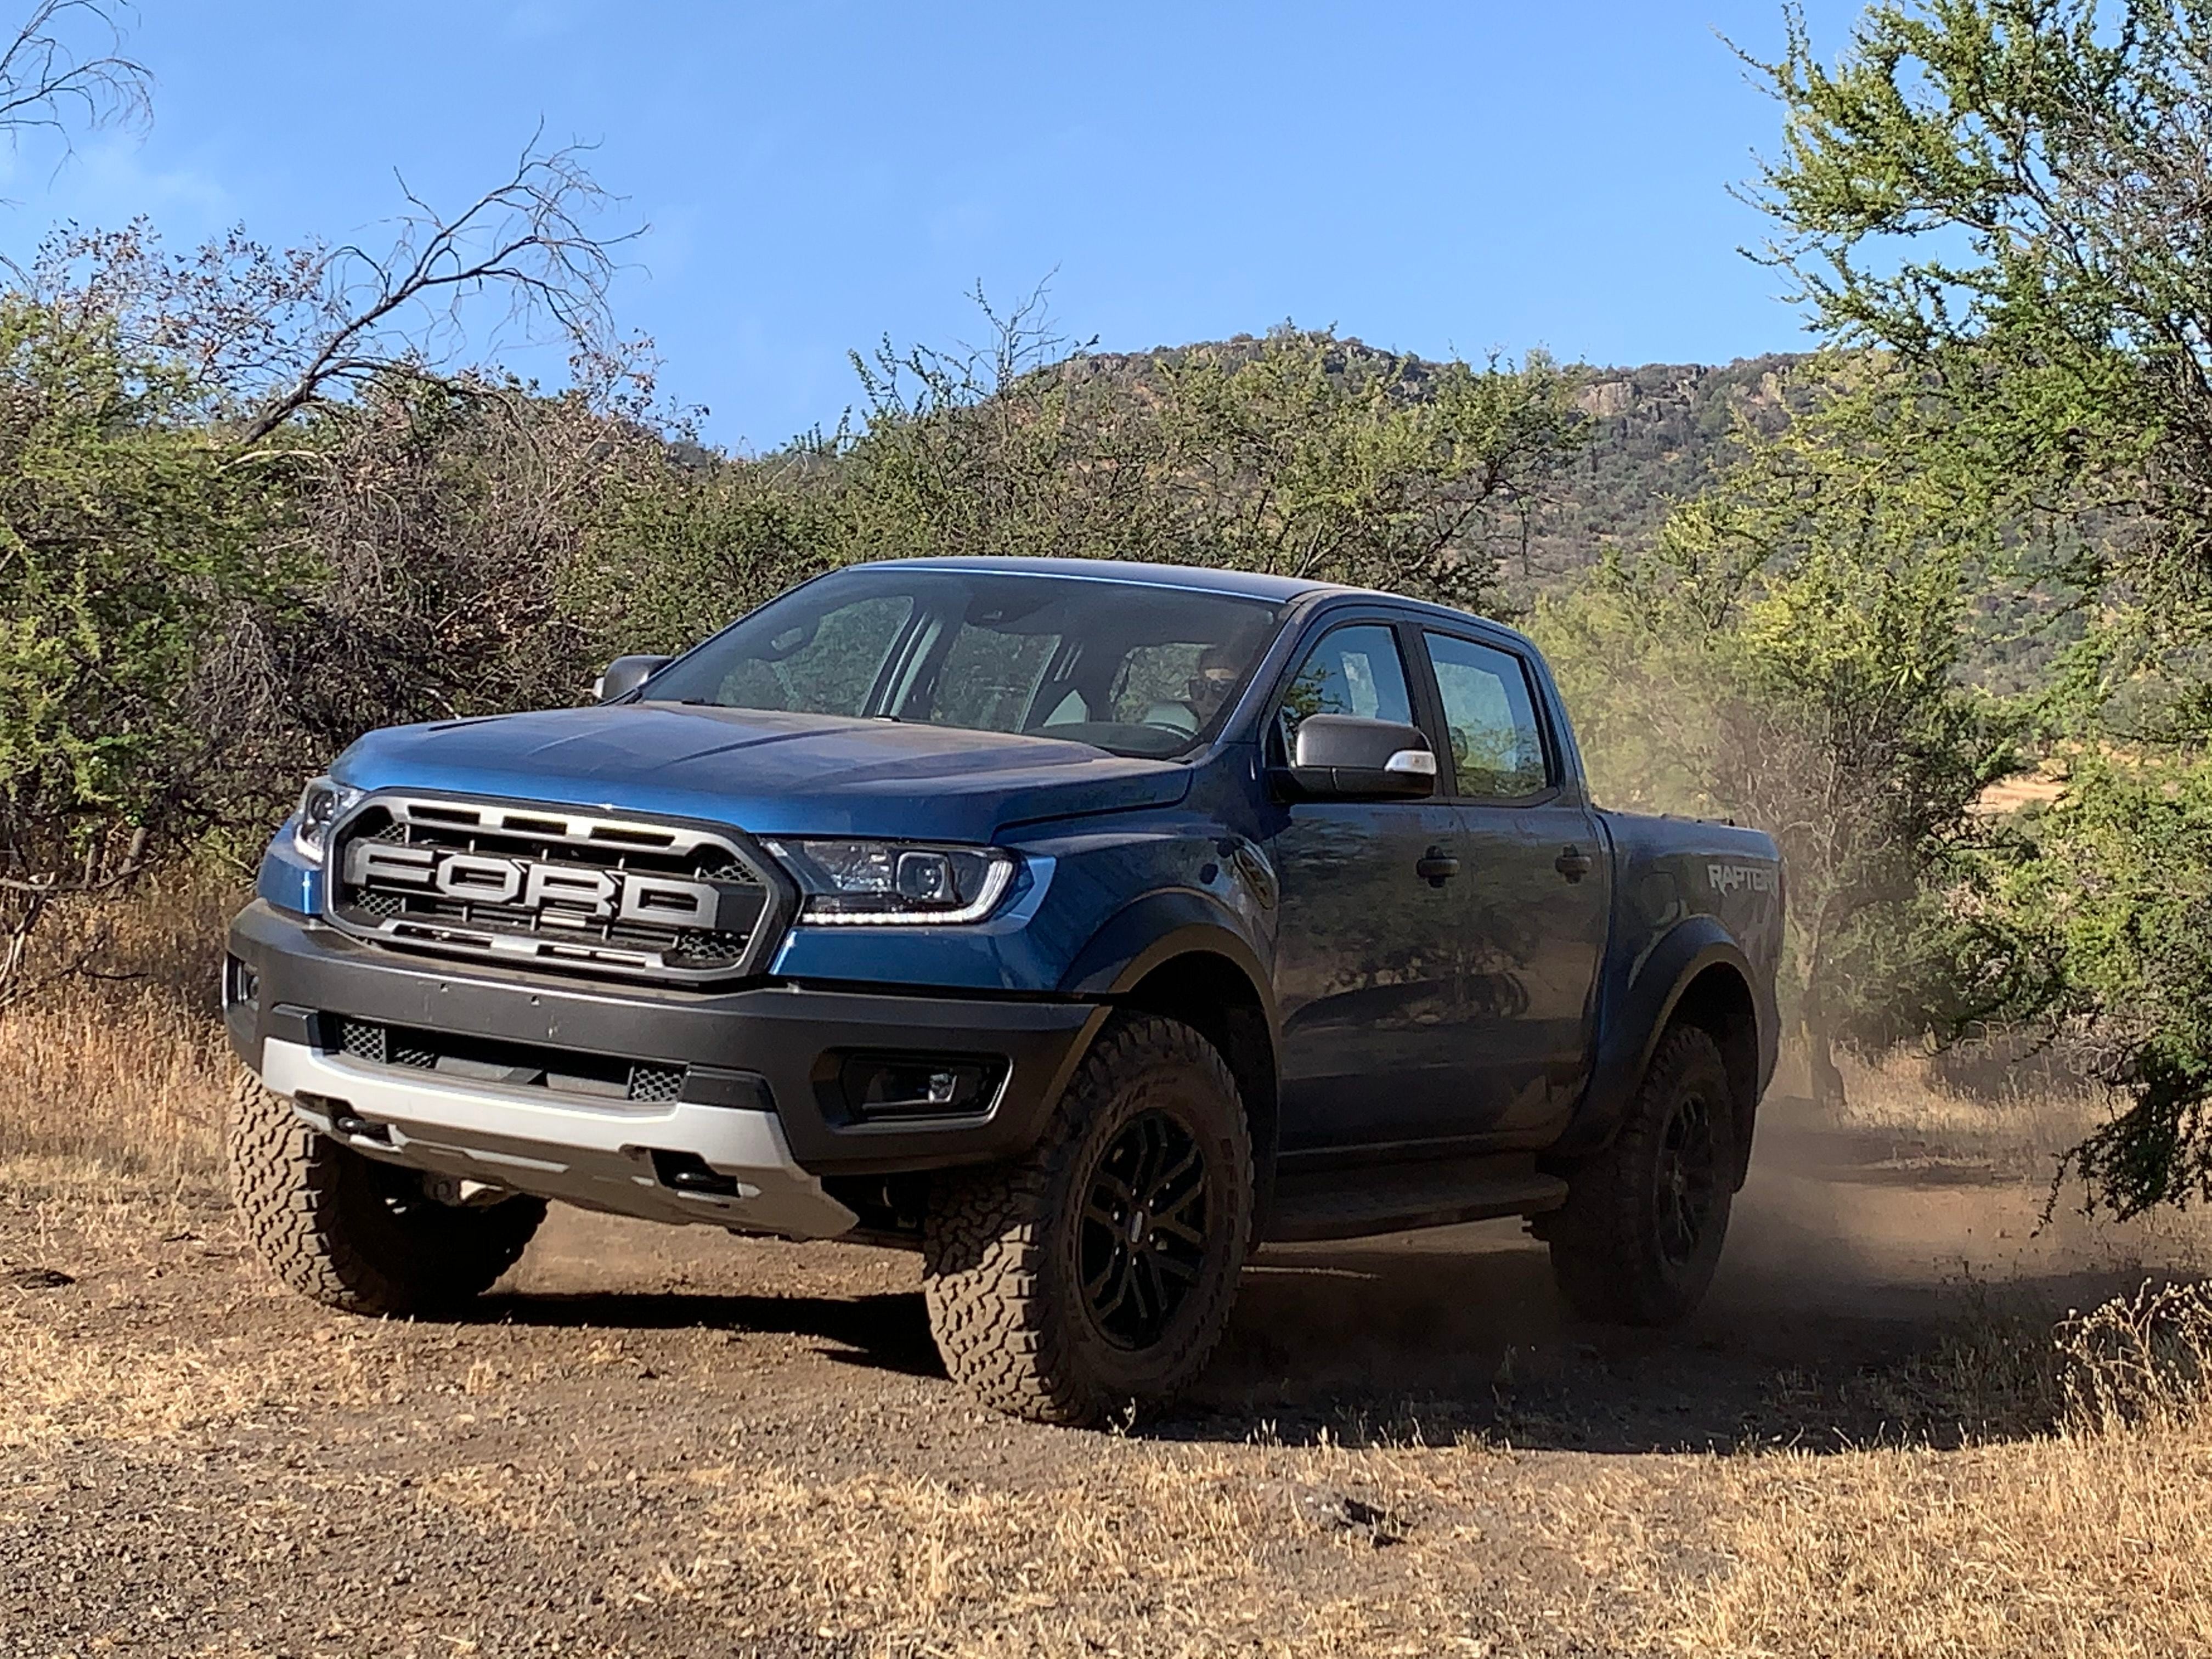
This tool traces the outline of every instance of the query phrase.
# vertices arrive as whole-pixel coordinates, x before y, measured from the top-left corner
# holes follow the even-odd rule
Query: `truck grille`
[[[726,979],[749,971],[775,932],[779,890],[737,838],[679,824],[611,818],[565,809],[378,794],[338,828],[331,852],[328,919],[344,931],[377,942],[526,965],[692,983]]]

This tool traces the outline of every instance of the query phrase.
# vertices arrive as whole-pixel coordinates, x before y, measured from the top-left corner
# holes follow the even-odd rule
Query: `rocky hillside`
[[[1773,353],[1718,366],[1667,364],[1592,368],[1580,403],[1593,424],[1589,445],[1522,513],[1503,515],[1495,526],[1508,611],[1525,610],[1536,596],[1595,563],[1608,546],[1634,547],[1655,534],[1672,503],[1697,494],[1728,464],[1741,423],[1772,432],[1783,419],[1782,380],[1799,356]],[[1127,354],[1094,353],[1076,359],[1054,371],[1142,384],[1154,364],[1200,351],[1233,356],[1258,340],[1242,335],[1229,340]],[[1399,357],[1392,364],[1416,390],[1436,366],[1418,357]],[[1346,359],[1391,357],[1355,338],[1336,343]]]
[[[1593,370],[1581,401],[1594,426],[1589,445],[1528,514],[1525,538],[1503,552],[1509,591],[1519,603],[1595,562],[1608,546],[1633,547],[1655,534],[1670,504],[1697,494],[1728,464],[1740,423],[1771,432],[1783,420],[1782,379],[1798,357],[1776,353],[1719,366],[1661,365]]]

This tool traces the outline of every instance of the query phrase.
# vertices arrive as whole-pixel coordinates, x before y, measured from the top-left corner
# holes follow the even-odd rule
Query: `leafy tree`
[[[18,295],[0,298],[0,1000],[16,986],[29,933],[56,898],[118,887],[144,866],[149,838],[191,821],[198,803],[192,786],[206,759],[204,736],[190,717],[205,639],[229,600],[254,590],[265,570],[260,548],[272,505],[254,475],[231,468],[222,444],[191,417],[199,390],[174,364],[130,354],[106,318],[70,313]]]
[[[560,659],[483,642],[553,609],[547,578],[514,569],[539,498],[524,492],[479,507],[475,520],[524,529],[488,546],[505,586],[486,580],[483,557],[411,564],[410,537],[348,537],[422,471],[408,441],[464,403],[524,408],[523,389],[449,368],[464,298],[494,289],[571,334],[588,364],[604,360],[611,337],[602,325],[606,248],[581,228],[598,193],[569,154],[530,151],[507,181],[448,219],[418,207],[380,259],[355,248],[271,252],[236,234],[177,258],[141,223],[112,234],[60,234],[0,299],[0,1003],[22,994],[30,935],[56,903],[119,891],[158,854],[221,823],[243,799],[260,819],[275,771],[296,782],[298,731],[326,732],[409,702],[450,661],[494,696],[515,689],[489,668]],[[6,77],[19,62],[60,77],[48,101],[135,82],[68,80],[70,60],[0,50],[0,130],[9,121]],[[476,471],[477,484],[527,485],[523,469]],[[499,610],[536,581],[544,600]],[[44,7],[33,28],[76,9]]]
[[[1006,313],[975,296],[991,337],[983,348],[896,349],[886,341],[872,356],[852,358],[864,400],[860,428],[843,428],[819,448],[835,459],[839,559],[939,555],[1066,555],[1176,561],[1191,557],[1170,481],[1176,469],[1176,440],[1155,399],[1132,385],[1094,372],[1088,356],[1053,329],[1041,290]]]
[[[678,648],[799,579],[857,559],[949,555],[1059,555],[1281,571],[1440,594],[1480,606],[1496,599],[1500,522],[1541,487],[1583,438],[1574,374],[1538,356],[1518,367],[1419,364],[1321,333],[1293,332],[1137,358],[1099,358],[1055,334],[1036,295],[1007,313],[982,306],[991,342],[981,349],[881,349],[854,362],[864,403],[856,420],[759,459],[717,456],[679,438],[650,453],[610,433],[600,442],[605,484],[562,591],[600,649]]]
[[[1978,959],[1967,965],[2020,1016],[2046,1020],[2093,1044],[2132,1106],[2074,1156],[2093,1197],[2122,1212],[2212,1192],[2204,1104],[2212,1095],[2212,976],[2173,928],[2197,926],[2190,896],[2207,822],[2203,776],[2212,706],[2203,686],[2212,624],[2212,282],[2203,234],[2207,110],[2212,108],[2212,5],[2200,0],[1928,0],[1872,7],[1834,68],[1822,64],[1796,10],[1782,59],[1761,68],[1786,111],[1785,143],[1756,192],[1778,228],[1772,251],[1832,340],[1888,352],[1943,416],[1949,459],[2015,527],[2014,550],[2057,549],[2039,577],[2069,586],[2087,625],[2042,713],[2085,756],[2061,804],[1998,848],[1954,896]]]
[[[836,446],[848,556],[951,552],[1060,554],[1197,563],[1322,577],[1488,604],[1497,596],[1497,511],[1532,493],[1582,441],[1583,422],[1573,402],[1580,376],[1536,354],[1522,365],[1419,364],[1322,333],[1280,329],[1266,337],[1113,362],[1065,349],[1033,299],[1008,315],[985,313],[996,337],[988,349],[951,354],[923,349],[855,361],[867,401],[865,428]]]
[[[1967,569],[1994,532],[1973,492],[1929,459],[1942,453],[1942,427],[1878,358],[1825,363],[1818,404],[1772,439],[1745,434],[1746,459],[1710,490],[1674,514],[1648,558],[1613,561],[1588,589],[1540,610],[1538,630],[1573,708],[1601,793],[1644,808],[1729,815],[1771,830],[1783,848],[1789,884],[1787,996],[1805,1035],[1816,1097],[1838,1101],[1844,1085],[1832,1054],[1838,1041],[1882,1043],[1941,1018],[1951,1006],[1949,931],[1929,902],[1929,888],[1968,839],[1970,805],[1987,782],[2013,765],[2007,722],[1959,681]]]
[[[1584,422],[1573,401],[1582,377],[1534,353],[1522,365],[1415,364],[1322,334],[1279,331],[1241,351],[1220,347],[1187,352],[1158,368],[1178,490],[1190,503],[1187,536],[1204,562],[1424,593],[1480,610],[1495,607],[1504,533],[1492,515],[1532,496],[1584,438]]]
[[[1992,1003],[2059,1024],[2107,1079],[2127,1091],[2132,1104],[2069,1155],[2089,1194],[2124,1215],[2208,1189],[2212,1177],[2212,1003],[2204,988],[2212,983],[2212,768],[2185,755],[2117,757],[2090,752],[2077,758],[2067,793],[2029,818],[1966,874],[1953,901],[1971,927],[1972,966],[1993,992]]]

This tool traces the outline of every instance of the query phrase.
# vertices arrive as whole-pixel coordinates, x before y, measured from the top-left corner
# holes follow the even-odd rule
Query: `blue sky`
[[[1778,0],[1596,0],[1593,3],[1040,5],[424,0],[143,0],[129,44],[155,73],[154,124],[143,135],[96,134],[56,173],[52,155],[27,148],[8,178],[0,247],[20,255],[57,219],[113,225],[143,211],[176,244],[240,223],[273,243],[368,234],[398,207],[394,171],[434,203],[457,203],[499,177],[531,131],[598,144],[592,169],[648,233],[631,248],[615,295],[622,323],[655,337],[668,395],[708,409],[708,435],[730,447],[769,447],[854,401],[845,352],[882,337],[942,344],[975,335],[969,289],[1012,299],[1047,276],[1063,328],[1118,350],[1259,331],[1285,319],[1432,356],[1543,348],[1593,362],[1714,361],[1802,343],[1776,277],[1735,252],[1760,235],[1758,218],[1726,193],[1778,140],[1778,115],[1717,36],[1771,52],[1783,36]],[[1815,36],[1832,56],[1857,7],[1809,0]]]

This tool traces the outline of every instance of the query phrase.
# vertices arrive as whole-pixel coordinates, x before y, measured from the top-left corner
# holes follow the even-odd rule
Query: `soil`
[[[2198,1252],[2195,1239],[2041,1216],[2046,1190],[1922,1148],[1836,1135],[1766,1133],[1711,1301],[1683,1330],[1631,1334],[1574,1324],[1554,1297],[1543,1251],[1510,1223],[1262,1253],[1249,1273],[1230,1340],[1189,1401],[1105,1434],[1040,1429],[977,1410],[945,1378],[926,1330],[915,1258],[887,1249],[740,1240],[557,1209],[523,1261],[465,1322],[391,1324],[343,1319],[281,1292],[252,1260],[215,1194],[114,1203],[0,1201],[0,1654],[784,1655],[993,1651],[1373,1651],[1613,1652],[1580,1613],[1603,1598],[1561,1516],[1607,1473],[1756,1445],[1836,1446],[1987,1430],[1943,1419],[1921,1384],[1973,1320],[2057,1317]],[[1411,1536],[1487,1592],[1440,1602]]]

